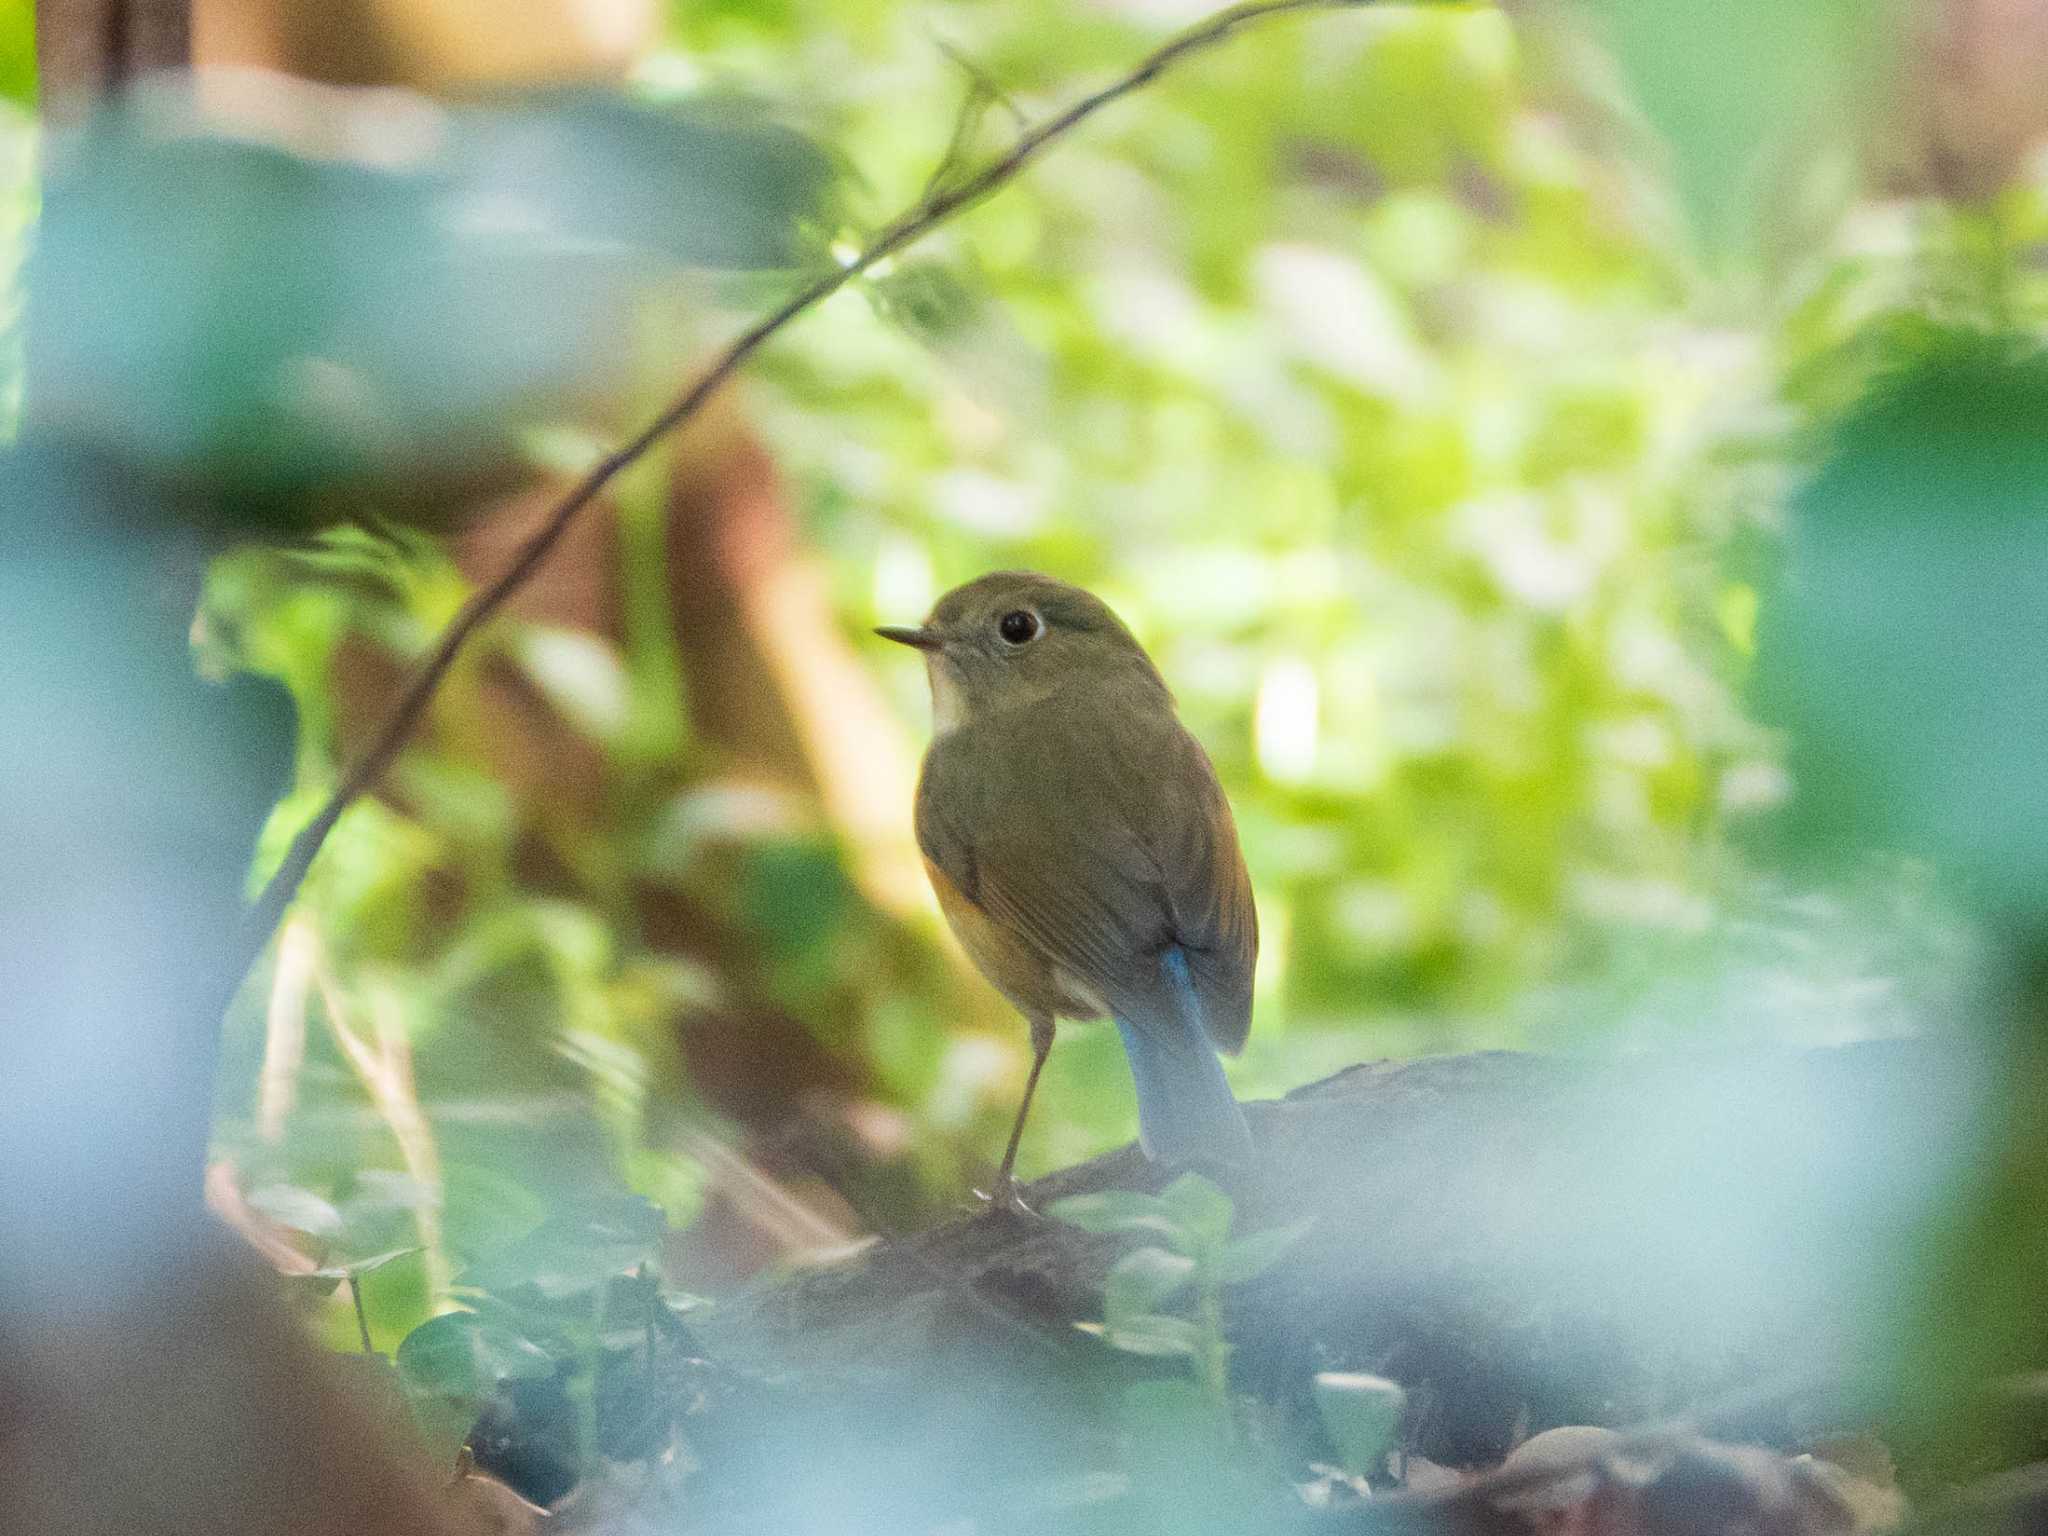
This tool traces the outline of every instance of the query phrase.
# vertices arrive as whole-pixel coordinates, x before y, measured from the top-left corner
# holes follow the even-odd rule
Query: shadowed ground
[[[1408,1449],[1450,1465],[1492,1463],[1525,1435],[1559,1423],[1630,1424],[1778,1382],[1812,1382],[1718,1423],[1719,1432],[1788,1446],[1843,1425],[1835,1382],[1888,1349],[1883,1318],[1916,1279],[1931,1220],[1965,1171],[1983,1073],[1951,1048],[1924,1042],[1882,1042],[1814,1053],[1595,1061],[1498,1053],[1360,1066],[1278,1101],[1247,1106],[1262,1165],[1255,1183],[1237,1190],[1237,1233],[1312,1218],[1308,1233],[1272,1271],[1225,1294],[1234,1384],[1262,1403],[1252,1433],[1282,1447],[1317,1449],[1309,1381],[1317,1370],[1369,1370],[1393,1377],[1409,1391]],[[1066,1500],[1093,1509],[1081,1469],[1116,1467],[1129,1443],[1131,1383],[1184,1375],[1184,1366],[1116,1353],[1071,1325],[1100,1317],[1102,1280],[1130,1239],[990,1214],[877,1244],[834,1265],[769,1282],[692,1320],[710,1356],[749,1382],[700,1397],[683,1430],[739,1528],[754,1524],[764,1486],[783,1517],[828,1506],[843,1529],[907,1519],[1039,1520]],[[1128,1147],[1034,1183],[1026,1195],[1041,1211],[1063,1196],[1110,1188],[1157,1188],[1162,1178]]]

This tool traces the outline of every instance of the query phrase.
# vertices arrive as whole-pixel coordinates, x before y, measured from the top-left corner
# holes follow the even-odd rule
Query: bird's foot
[[[972,1192],[982,1204],[984,1211],[993,1214],[998,1213],[1035,1219],[1040,1214],[1024,1201],[1015,1180],[1007,1175],[1000,1179],[987,1191],[977,1189]]]

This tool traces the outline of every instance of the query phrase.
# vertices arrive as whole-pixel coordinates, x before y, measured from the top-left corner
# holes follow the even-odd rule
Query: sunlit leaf
[[[330,1264],[315,1272],[324,1277],[353,1279],[373,1272],[399,1259],[422,1253],[422,1249],[418,1245],[385,1251],[365,1258],[352,1260],[339,1264]]]
[[[701,1163],[685,1155],[643,1147],[632,1150],[625,1159],[624,1177],[629,1187],[661,1207],[675,1226],[686,1227],[704,1202],[709,1176]]]
[[[19,107],[34,108],[37,91],[37,77],[35,43],[35,7],[25,2],[0,9],[0,99]]]
[[[553,704],[592,739],[603,742],[614,741],[628,721],[629,698],[626,680],[617,651],[599,637],[583,631],[543,626],[525,626],[515,642],[516,654],[529,675]]]
[[[352,1226],[371,1216],[397,1212],[414,1212],[440,1203],[440,1193],[412,1175],[388,1169],[361,1169],[356,1174],[348,1198],[342,1203],[341,1212],[345,1222]]]
[[[334,1237],[343,1227],[341,1214],[332,1203],[308,1190],[286,1185],[272,1185],[250,1191],[246,1198],[249,1205],[282,1226],[317,1237]]]

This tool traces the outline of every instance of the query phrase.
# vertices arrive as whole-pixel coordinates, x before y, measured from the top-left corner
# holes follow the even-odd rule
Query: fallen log
[[[1891,1041],[1800,1053],[1597,1059],[1495,1053],[1360,1066],[1249,1111],[1259,1167],[1233,1188],[1235,1234],[1305,1222],[1307,1230],[1265,1274],[1224,1291],[1223,1327],[1249,1439],[1336,1460],[1315,1421],[1310,1385],[1317,1371],[1370,1371],[1407,1390],[1404,1450],[1453,1467],[1493,1464],[1526,1435],[1560,1424],[1636,1424],[1719,1402],[1698,1429],[1783,1446],[1846,1427],[1842,1384],[1885,1355],[1887,1322],[1918,1283],[1943,1210],[1969,1172],[1989,1067],[1955,1042]],[[1038,1220],[982,1212],[767,1281],[690,1319],[715,1375],[696,1374],[681,1428],[704,1472],[702,1490],[733,1529],[833,1512],[840,1529],[911,1528],[918,1520],[976,1519],[985,1529],[1034,1528],[1129,1460],[1132,1386],[1184,1378],[1186,1363],[1124,1354],[1075,1327],[1101,1318],[1104,1280],[1131,1238],[1082,1230],[1056,1219],[1062,1198],[1111,1189],[1158,1190],[1167,1177],[1129,1147],[1041,1179],[1027,1189]]]

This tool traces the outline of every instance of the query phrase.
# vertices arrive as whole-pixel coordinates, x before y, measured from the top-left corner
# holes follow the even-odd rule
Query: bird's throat
[[[933,732],[935,738],[945,736],[967,722],[968,714],[964,687],[940,656],[930,656],[927,661],[932,704]]]

